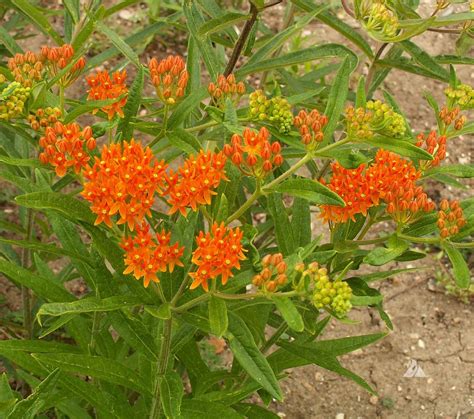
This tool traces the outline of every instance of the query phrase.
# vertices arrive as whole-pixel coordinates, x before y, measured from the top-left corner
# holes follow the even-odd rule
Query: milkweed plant
[[[459,288],[473,287],[466,259],[474,230],[474,198],[462,200],[432,198],[427,180],[458,187],[474,173],[471,164],[448,164],[445,157],[474,132],[468,111],[474,108],[474,89],[457,76],[455,68],[472,64],[473,3],[455,1],[460,11],[448,12],[449,0],[437,0],[427,16],[418,11],[418,1],[364,0],[342,1],[345,17],[325,2],[294,0],[290,2],[256,0],[233,9],[211,0],[166,3],[135,32],[122,37],[113,23],[117,12],[138,2],[122,1],[107,7],[99,1],[63,1],[56,10],[41,9],[35,2],[13,0],[0,7],[5,23],[0,29],[0,180],[12,192],[15,218],[1,218],[0,273],[21,289],[23,312],[17,328],[1,323],[9,339],[0,341],[0,356],[7,372],[0,378],[1,417],[116,418],[269,418],[277,416],[268,407],[273,400],[285,401],[279,382],[290,368],[313,364],[339,374],[374,394],[375,390],[359,375],[343,367],[338,357],[382,339],[393,327],[374,282],[417,268],[385,264],[423,259],[431,247],[443,250]],[[443,83],[446,98],[439,103],[429,91],[424,94],[433,115],[432,130],[416,131],[383,84],[392,71],[411,73]],[[432,56],[416,44],[416,37],[427,31],[449,32],[458,36],[451,55]],[[324,43],[293,48],[291,42],[316,21],[338,32],[344,44]],[[359,335],[352,310],[374,310],[385,325],[377,334]],[[229,363],[216,368],[201,347],[212,336],[221,339],[230,355]],[[186,43],[179,54],[148,53],[147,45],[154,40],[172,36]],[[353,336],[330,340],[320,338],[327,324],[350,323]],[[278,33],[268,22],[268,12],[278,4],[285,17]],[[29,50],[24,31],[32,31],[44,39],[44,46]],[[88,52],[97,34],[104,48]]]

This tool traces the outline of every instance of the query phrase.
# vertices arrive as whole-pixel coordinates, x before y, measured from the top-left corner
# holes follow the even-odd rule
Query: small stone
[[[315,373],[315,377],[316,381],[324,381],[324,377],[320,372],[316,372],[318,373]]]
[[[423,404],[422,406],[421,404],[420,409],[424,411],[425,410],[425,406]]]
[[[434,381],[434,379],[430,377],[431,378],[428,378],[427,382],[428,384],[432,384]]]
[[[457,317],[453,319],[453,322],[456,324],[458,324],[462,322],[462,319],[459,317]]]
[[[420,338],[419,334],[415,333],[410,333],[409,336],[411,339],[418,339]]]
[[[286,416],[287,415],[283,412],[278,412],[277,415],[278,416],[281,418],[285,418]]]
[[[132,18],[133,14],[132,12],[126,9],[122,10],[121,10],[118,15],[121,19],[128,20],[130,20]]]
[[[402,391],[402,387],[399,385],[398,384],[397,389],[400,393]]]
[[[369,403],[373,405],[377,405],[378,401],[378,397],[374,395],[375,396],[371,396],[369,400]]]
[[[419,339],[417,343],[419,348],[424,349],[426,348],[426,345],[424,341],[420,339]]]
[[[335,419],[344,419],[345,417],[344,413],[337,413],[335,417]]]

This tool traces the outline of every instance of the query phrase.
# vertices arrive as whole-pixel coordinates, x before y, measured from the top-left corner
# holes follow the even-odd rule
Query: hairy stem
[[[365,91],[367,95],[369,93],[373,78],[375,72],[376,66],[378,60],[381,56],[386,47],[390,44],[387,43],[383,43],[379,48],[376,53],[371,63],[365,84]]]
[[[232,73],[237,62],[245,45],[245,44],[253,26],[256,22],[258,15],[258,10],[256,6],[252,3],[250,3],[250,18],[246,22],[242,31],[238,39],[228,63],[225,69],[224,74],[226,77]]]
[[[261,195],[261,191],[260,180],[257,179],[256,186],[256,188],[254,192],[240,208],[231,215],[229,216],[225,222],[226,225],[235,220],[241,217],[252,205],[259,197]]]
[[[26,286],[22,285],[21,290],[23,309],[23,324],[27,334],[28,339],[32,339],[33,335],[33,325],[31,301],[31,297],[29,289]],[[25,240],[30,241],[33,233],[33,229],[34,213],[32,208],[27,208],[27,218],[26,235]],[[30,249],[23,247],[21,257],[22,265],[25,269],[29,269],[31,254]]]

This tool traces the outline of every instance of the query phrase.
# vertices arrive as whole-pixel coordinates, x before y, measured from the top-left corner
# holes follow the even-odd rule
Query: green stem
[[[381,55],[385,49],[389,44],[387,43],[383,43],[379,48],[376,53],[370,65],[370,66],[365,84],[365,89],[366,95],[369,93],[372,82],[376,67],[377,62]]]
[[[268,184],[263,187],[262,191],[267,191],[271,189],[275,186],[277,185],[297,171],[300,167],[304,166],[307,163],[313,158],[310,154],[306,154],[305,156],[288,169],[288,170]]]
[[[288,326],[286,322],[282,322],[280,326],[276,329],[272,336],[265,342],[261,348],[262,355],[263,354],[265,354],[276,342],[286,331],[288,328]]]
[[[242,206],[236,211],[231,215],[229,216],[225,222],[226,225],[237,219],[239,219],[252,205],[259,197],[260,196],[262,191],[259,178],[258,180],[257,178],[256,184],[256,188],[254,192]]]
[[[164,321],[163,331],[163,335],[157,368],[157,371],[154,383],[154,397],[152,402],[152,406],[149,417],[151,419],[159,419],[161,414],[160,389],[160,383],[162,378],[166,371],[169,359],[171,344],[172,319],[168,319]]]
[[[148,145],[150,148],[154,146],[159,140],[165,136],[167,129],[169,105],[165,105],[164,108],[163,113],[162,128],[160,132],[153,141],[151,141]]]
[[[193,132],[198,131],[211,127],[218,125],[218,122],[214,121],[209,121],[209,122],[199,125],[192,127],[183,129],[187,132]]]
[[[474,242],[466,243],[459,243],[451,242],[451,245],[453,245],[453,247],[460,248],[474,248]]]
[[[416,243],[436,244],[440,243],[440,238],[427,238],[415,237],[406,235],[399,233],[398,236],[399,238],[407,240]]]
[[[351,137],[347,137],[343,139],[330,144],[322,148],[315,151],[314,154],[315,156],[319,156],[324,153],[333,149],[334,148],[347,143],[351,141]]]
[[[179,313],[186,311],[191,308],[200,303],[207,300],[210,296],[212,294],[206,293],[205,293],[186,303],[180,306],[176,307],[173,306],[171,307],[174,312]]]
[[[93,355],[95,350],[96,340],[95,338],[98,331],[99,315],[100,314],[96,311],[93,315],[93,320],[90,340],[88,348],[89,355]]]
[[[26,331],[29,339],[32,339],[33,335],[33,323],[31,307],[31,297],[29,289],[26,286],[22,285],[21,290],[23,309],[23,324]],[[30,242],[33,232],[34,213],[32,208],[27,208],[27,218],[26,235],[25,239]],[[31,252],[29,248],[23,248],[22,251],[22,258],[21,256],[22,265],[25,269],[29,268]]]
[[[65,89],[63,85],[61,84],[59,84],[59,91],[60,109],[61,113],[64,117],[65,109],[65,97],[64,92],[65,94]]]
[[[382,237],[368,240],[357,240],[348,241],[346,242],[354,244],[359,245],[368,245],[381,243],[387,240],[390,236],[386,236]]]

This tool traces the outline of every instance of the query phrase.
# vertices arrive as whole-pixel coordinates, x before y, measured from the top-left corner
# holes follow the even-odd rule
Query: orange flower
[[[193,289],[201,285],[205,291],[208,291],[208,280],[217,278],[220,274],[223,286],[227,283],[228,278],[233,276],[232,269],[240,269],[240,260],[245,260],[244,251],[241,242],[244,233],[238,228],[234,229],[227,229],[222,222],[221,224],[214,223],[211,228],[211,232],[205,233],[201,231],[196,239],[197,247],[192,256],[192,262],[199,267],[195,272],[189,274],[194,279],[189,289]]]
[[[8,67],[14,77],[15,81],[19,82],[23,87],[32,87],[33,84],[41,80],[44,67],[41,61],[41,56],[29,51],[24,54],[16,54],[8,60]]]
[[[235,133],[231,139],[231,144],[226,144],[223,149],[224,154],[231,158],[232,162],[247,176],[254,176],[260,178],[264,177],[274,170],[274,168],[283,163],[283,158],[281,154],[281,147],[280,143],[276,141],[272,143],[269,142],[270,132],[264,127],[257,133],[246,127],[243,133],[243,138]]]
[[[96,147],[96,142],[92,135],[92,131],[90,127],[86,127],[82,131],[77,123],[73,123],[65,125],[57,121],[53,126],[46,127],[44,136],[40,138],[39,144],[44,150],[39,156],[40,161],[44,164],[50,164],[55,167],[56,174],[61,177],[65,175],[69,167],[74,167],[75,173],[79,173],[83,167],[85,167],[90,158],[88,152]]]
[[[438,166],[442,160],[446,159],[446,143],[447,139],[444,135],[438,137],[436,131],[431,131],[427,137],[422,133],[417,136],[417,140],[416,146],[421,147],[424,145],[427,152],[433,155],[433,160],[421,161],[420,165],[423,170],[433,167]]]
[[[44,45],[41,49],[41,56],[45,66],[49,72],[52,78],[56,77],[63,69],[71,63],[74,55],[74,50],[71,44],[65,44],[61,46],[51,48]],[[85,65],[85,59],[81,56],[73,65],[69,72],[61,77],[58,82],[61,85],[65,87],[71,84],[81,73]]]
[[[450,202],[445,199],[441,201],[440,207],[440,211],[438,213],[438,218],[437,225],[440,231],[441,238],[447,238],[450,236],[455,235],[459,233],[459,229],[463,227],[466,223],[466,222],[462,208],[459,205],[459,201],[452,201]]]
[[[152,83],[155,87],[157,95],[162,102],[168,105],[174,105],[184,94],[189,77],[189,75],[186,69],[184,60],[179,56],[174,56],[170,55],[165,59],[159,61],[155,58],[151,59],[148,66],[149,68]]]
[[[149,147],[143,147],[132,139],[130,143],[126,142],[103,147],[101,157],[96,159],[92,167],[88,166],[84,169],[83,174],[86,180],[82,194],[86,200],[92,203],[91,209],[97,216],[95,224],[105,223],[109,226],[113,225],[110,217],[118,213],[119,217],[117,224],[127,223],[129,228],[133,231],[134,227],[141,224],[145,216],[150,216],[155,192],[161,193],[164,185],[165,170],[167,166],[163,161],[157,161]]]
[[[321,206],[321,216],[327,221],[332,221],[336,223],[343,223],[350,219],[355,220],[354,216],[359,213],[365,215],[370,207],[379,205],[381,199],[387,203],[387,211],[398,223],[406,223],[414,220],[420,211],[430,211],[434,209],[434,205],[421,188],[416,186],[416,182],[421,176],[421,172],[414,167],[412,163],[393,153],[380,149],[376,155],[375,162],[366,169],[364,163],[356,169],[345,169],[337,163],[333,164],[333,174],[329,183],[328,187],[339,195],[345,201],[346,207],[327,205]]]
[[[60,109],[56,107],[54,108],[48,107],[44,109],[40,108],[35,111],[28,116],[28,121],[33,130],[38,131],[44,129],[49,126],[53,126],[62,116],[62,113]]]
[[[219,75],[216,83],[211,82],[208,86],[208,91],[215,103],[219,106],[224,107],[226,99],[229,98],[236,106],[245,92],[245,86],[243,82],[239,82],[237,83],[234,75],[232,73],[226,77],[223,75]]]
[[[184,266],[180,260],[183,254],[184,247],[179,247],[178,242],[170,246],[170,241],[171,233],[164,230],[155,234],[154,238],[150,232],[150,226],[146,223],[136,227],[136,234],[132,237],[124,237],[121,242],[121,247],[125,250],[124,261],[126,268],[123,273],[126,274],[133,274],[137,280],[143,277],[145,289],[148,286],[150,281],[159,282],[157,272],[173,271],[175,266]]]
[[[299,129],[302,140],[305,145],[310,149],[315,149],[318,145],[324,138],[323,130],[324,126],[328,124],[328,119],[326,115],[321,115],[317,110],[313,110],[309,112],[309,113],[302,109],[294,119],[294,125]]]
[[[126,75],[126,70],[114,72],[111,80],[111,78],[108,72],[104,70],[105,71],[99,71],[96,75],[92,75],[86,78],[86,80],[90,88],[88,91],[88,100],[98,100],[117,99],[117,101],[109,105],[104,106],[100,109],[107,114],[109,121],[117,114],[121,117],[124,118],[123,108],[127,101],[128,88],[125,83]],[[96,108],[93,113],[97,112]]]
[[[172,214],[178,211],[184,216],[186,216],[186,208],[189,207],[196,212],[198,205],[209,205],[211,201],[211,196],[216,194],[215,190],[219,185],[222,180],[227,180],[224,169],[226,158],[222,152],[214,153],[209,151],[206,153],[202,151],[196,156],[190,156],[179,169],[177,173],[171,172],[166,178],[168,187],[164,194],[169,195],[168,202],[171,207],[169,213]]]

